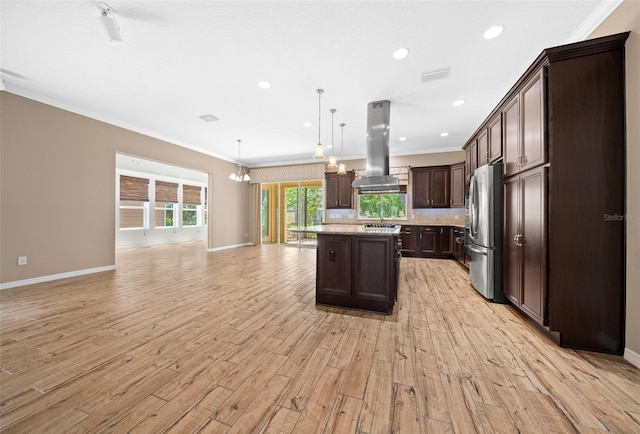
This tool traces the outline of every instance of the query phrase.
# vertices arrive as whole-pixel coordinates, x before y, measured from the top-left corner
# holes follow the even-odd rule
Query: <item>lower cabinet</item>
[[[445,226],[431,226],[409,225],[403,225],[401,229],[402,245],[402,255],[406,257],[445,258],[450,258],[453,256],[451,240],[451,227]]]
[[[318,234],[316,290],[316,303],[321,304],[383,313],[387,314],[391,312],[397,296],[397,287],[399,268],[399,256],[396,252],[398,244],[397,236],[351,235]]]
[[[465,232],[464,228],[451,228],[451,240],[452,252],[455,259],[461,264],[468,267],[468,259],[466,253],[464,242],[465,238]]]

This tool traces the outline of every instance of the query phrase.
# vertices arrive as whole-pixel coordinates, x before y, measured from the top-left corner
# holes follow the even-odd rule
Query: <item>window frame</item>
[[[389,193],[367,194],[367,196],[378,196],[380,199],[380,214],[382,218],[380,216],[376,217],[366,217],[361,215],[361,197],[365,195],[359,193],[357,196],[357,220],[360,221],[400,220],[408,220],[407,211],[407,192],[399,192],[397,193]],[[403,208],[404,217],[384,216],[384,196],[388,195],[403,195],[404,197],[403,204],[404,202],[404,210]]]

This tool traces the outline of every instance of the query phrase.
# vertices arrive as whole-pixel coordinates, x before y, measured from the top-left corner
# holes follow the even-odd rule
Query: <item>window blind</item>
[[[149,179],[140,178],[122,175],[120,175],[120,200],[145,201],[145,202],[149,201],[148,187]]]
[[[201,187],[187,185],[183,185],[183,204],[200,205],[201,203]]]
[[[156,202],[161,202],[178,203],[178,183],[173,183],[155,180],[155,186]]]

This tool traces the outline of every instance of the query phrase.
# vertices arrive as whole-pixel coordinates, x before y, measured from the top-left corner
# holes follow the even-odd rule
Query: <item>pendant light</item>
[[[329,158],[329,163],[326,168],[338,168],[337,159],[334,152],[334,114],[336,111],[336,109],[330,109],[331,115],[331,154]]]
[[[338,166],[338,172],[337,170],[338,175],[345,175],[346,173],[346,168],[344,163],[343,144],[343,131],[345,124],[346,123],[342,123],[339,125],[341,128],[341,161],[339,165]]]
[[[318,108],[319,106],[318,113],[318,143],[316,146],[314,157],[316,159],[323,159],[325,158],[323,145],[321,143],[320,136],[321,130],[321,126],[320,122],[321,118],[321,97],[323,90],[321,89],[317,89],[318,97]]]
[[[236,172],[231,173],[228,178],[232,180],[237,182],[250,181],[251,179],[247,171],[241,167],[241,153],[240,148],[241,144],[241,140],[237,138],[238,146],[238,164],[237,162],[238,167]]]

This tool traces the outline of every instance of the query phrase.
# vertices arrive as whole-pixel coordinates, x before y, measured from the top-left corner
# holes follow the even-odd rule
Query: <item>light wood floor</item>
[[[536,433],[597,432],[640,433],[640,371],[621,358],[559,348],[531,327],[508,306],[487,303],[468,285],[466,273],[454,261],[402,258],[399,301],[391,317],[315,306],[315,250],[272,246],[243,248],[208,254],[201,243],[118,252],[116,271],[0,292],[1,322],[0,425],[6,432],[37,433],[133,432],[138,433],[252,433],[314,433],[527,432]]]

